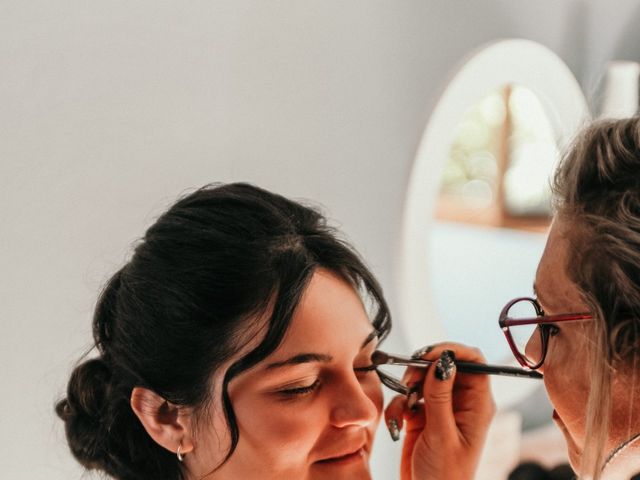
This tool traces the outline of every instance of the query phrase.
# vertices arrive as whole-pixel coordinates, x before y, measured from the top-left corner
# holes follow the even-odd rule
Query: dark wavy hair
[[[289,326],[295,309],[315,269],[322,267],[330,270],[351,284],[360,296],[367,299],[373,325],[384,339],[391,326],[390,313],[379,284],[358,255],[327,222],[319,210],[246,183],[208,185],[180,199],[150,227],[135,249],[133,256],[107,283],[98,300],[93,320],[93,338],[99,355],[77,365],[69,380],[66,397],[57,403],[56,412],[65,423],[66,436],[72,453],[85,468],[98,470],[120,480],[177,480],[185,477],[176,455],[157,445],[147,433],[130,406],[131,389],[138,386],[152,390],[172,404],[189,407],[202,414],[205,406],[214,401],[222,403],[232,441],[225,461],[233,454],[239,439],[239,431],[226,387],[232,379],[264,359],[277,348]],[[269,315],[262,343],[226,370],[220,398],[211,398],[211,379],[221,365],[240,349],[243,335],[263,313]]]

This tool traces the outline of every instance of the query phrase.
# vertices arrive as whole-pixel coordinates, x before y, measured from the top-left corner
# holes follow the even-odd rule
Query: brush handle
[[[509,376],[513,376],[523,378],[543,379],[543,375],[537,371],[527,370],[515,367],[490,365],[488,364],[480,364],[468,362],[455,362],[457,370],[462,373],[472,373],[496,375]]]
[[[524,378],[542,379],[543,375],[539,372],[515,367],[493,365],[459,361],[454,361],[457,371],[461,373],[482,374],[509,376]],[[434,362],[432,361],[392,355],[387,355],[388,360],[381,364],[405,366],[420,368],[427,368]]]

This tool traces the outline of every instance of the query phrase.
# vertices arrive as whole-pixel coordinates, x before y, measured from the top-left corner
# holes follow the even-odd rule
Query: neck
[[[603,468],[603,478],[609,480],[627,480],[633,475],[640,473],[640,432],[637,432],[620,442],[608,455]]]

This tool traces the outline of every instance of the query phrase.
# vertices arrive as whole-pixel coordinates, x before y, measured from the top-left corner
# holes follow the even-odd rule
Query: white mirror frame
[[[429,285],[427,256],[428,236],[441,177],[455,133],[455,127],[461,120],[465,111],[488,94],[506,84],[516,84],[532,90],[539,98],[555,133],[559,148],[563,148],[573,135],[590,117],[585,97],[574,75],[563,61],[552,51],[536,42],[518,39],[510,39],[492,43],[471,54],[453,75],[437,103],[425,128],[412,168],[405,199],[397,265],[397,279],[398,319],[406,342],[411,350],[447,338],[445,329],[438,317]],[[493,327],[498,328],[496,311],[496,323]]]

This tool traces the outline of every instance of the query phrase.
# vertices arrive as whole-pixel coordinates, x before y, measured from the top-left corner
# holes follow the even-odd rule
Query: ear
[[[194,447],[191,431],[191,414],[177,406],[169,403],[162,397],[153,391],[142,387],[135,387],[132,392],[130,402],[132,409],[141,422],[147,432],[155,442],[171,452],[177,453],[178,447],[183,454],[191,452]]]

